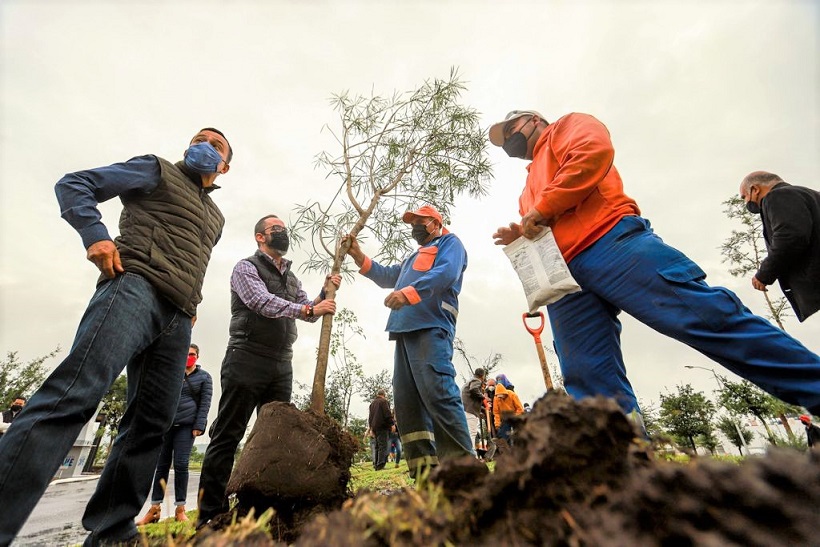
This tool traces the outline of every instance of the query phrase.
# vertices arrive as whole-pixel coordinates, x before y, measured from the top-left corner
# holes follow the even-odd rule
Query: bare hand
[[[759,279],[755,276],[753,277],[752,278],[752,285],[756,290],[760,291],[767,292],[767,285],[758,280]]]
[[[362,252],[357,239],[350,234],[348,234],[342,237],[342,244],[343,244],[349,241],[350,245],[346,253],[351,256],[359,268],[363,264],[365,257],[364,253]]]
[[[124,269],[121,262],[119,253],[113,241],[109,240],[101,240],[90,245],[87,250],[87,259],[95,264],[105,277],[111,279],[115,277],[117,273],[123,273]]]
[[[507,245],[519,238],[522,234],[521,225],[514,223],[510,223],[508,227],[501,227],[492,235],[495,245]]]
[[[336,304],[334,300],[326,299],[313,306],[313,311],[314,315],[318,317],[330,314],[331,315],[335,313],[336,309]]]
[[[542,225],[546,224],[546,218],[534,208],[522,217],[521,226],[524,238],[531,239],[535,238],[543,229]]]
[[[192,434],[193,437],[197,437],[203,435],[204,432],[200,430],[194,430],[193,429]]]
[[[384,304],[387,307],[393,310],[397,310],[410,303],[407,298],[401,291],[394,291],[385,299]]]
[[[330,280],[337,290],[339,289],[342,281],[342,279],[341,275],[337,274],[332,274],[334,275],[330,275],[326,276],[326,280]]]

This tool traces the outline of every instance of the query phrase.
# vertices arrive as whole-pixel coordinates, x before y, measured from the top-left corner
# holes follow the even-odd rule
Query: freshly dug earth
[[[274,402],[263,406],[227,487],[228,494],[236,494],[241,514],[253,508],[256,515],[260,515],[271,506],[276,511],[272,524],[275,539],[291,541],[295,538],[301,525],[315,514],[325,513],[340,508],[344,500],[349,499],[348,484],[353,456],[357,448],[356,440],[333,420],[325,416],[299,410],[292,404]]]
[[[305,526],[296,545],[439,545],[449,542],[460,545],[694,545],[715,546],[738,545],[820,545],[820,456],[791,450],[775,451],[764,457],[751,457],[739,465],[704,458],[685,465],[654,460],[646,444],[636,439],[632,425],[611,401],[598,399],[579,402],[553,392],[535,403],[532,411],[518,420],[514,447],[498,457],[495,472],[489,473],[485,465],[470,457],[445,462],[431,474],[428,485],[387,496],[369,492],[345,503],[344,509],[320,516]]]
[[[258,512],[272,505],[278,510],[271,527],[273,539],[250,526],[239,527],[239,532],[197,534],[192,543],[205,546],[252,545],[281,545],[282,540],[300,545],[459,545],[730,546],[820,545],[820,454],[777,449],[762,457],[751,457],[739,465],[702,458],[685,465],[656,460],[615,404],[603,399],[577,401],[553,392],[537,402],[530,413],[517,418],[515,444],[497,458],[494,473],[472,456],[445,462],[416,487],[389,493],[364,492],[335,510],[346,496],[347,471],[355,442],[335,429],[320,429],[323,418],[299,412],[289,405],[275,404],[264,409],[230,484],[245,508],[255,506]]]

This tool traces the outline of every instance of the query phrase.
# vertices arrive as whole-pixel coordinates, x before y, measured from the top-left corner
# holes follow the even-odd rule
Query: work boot
[[[189,520],[189,519],[186,514],[185,510],[185,506],[184,505],[182,506],[176,506],[175,515],[175,520],[180,522],[184,522]]]
[[[146,515],[140,520],[136,522],[136,526],[142,526],[144,525],[158,522],[160,520],[161,510],[161,505],[157,504],[150,505],[150,507]]]

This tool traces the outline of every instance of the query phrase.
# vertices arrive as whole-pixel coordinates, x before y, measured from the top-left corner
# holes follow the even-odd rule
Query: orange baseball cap
[[[403,214],[402,219],[404,223],[411,223],[419,217],[428,217],[436,219],[443,227],[443,222],[441,214],[431,205],[425,205],[414,211],[408,211]]]

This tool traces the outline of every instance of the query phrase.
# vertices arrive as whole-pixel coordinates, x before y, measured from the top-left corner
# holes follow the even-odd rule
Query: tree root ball
[[[276,512],[276,527],[285,530],[284,538],[291,537],[290,528],[297,529],[312,515],[337,509],[349,496],[348,485],[352,461],[357,445],[356,440],[331,418],[311,412],[301,412],[293,404],[274,402],[263,406],[227,487],[227,494],[236,494],[241,509],[254,508],[258,516],[271,506]]]

